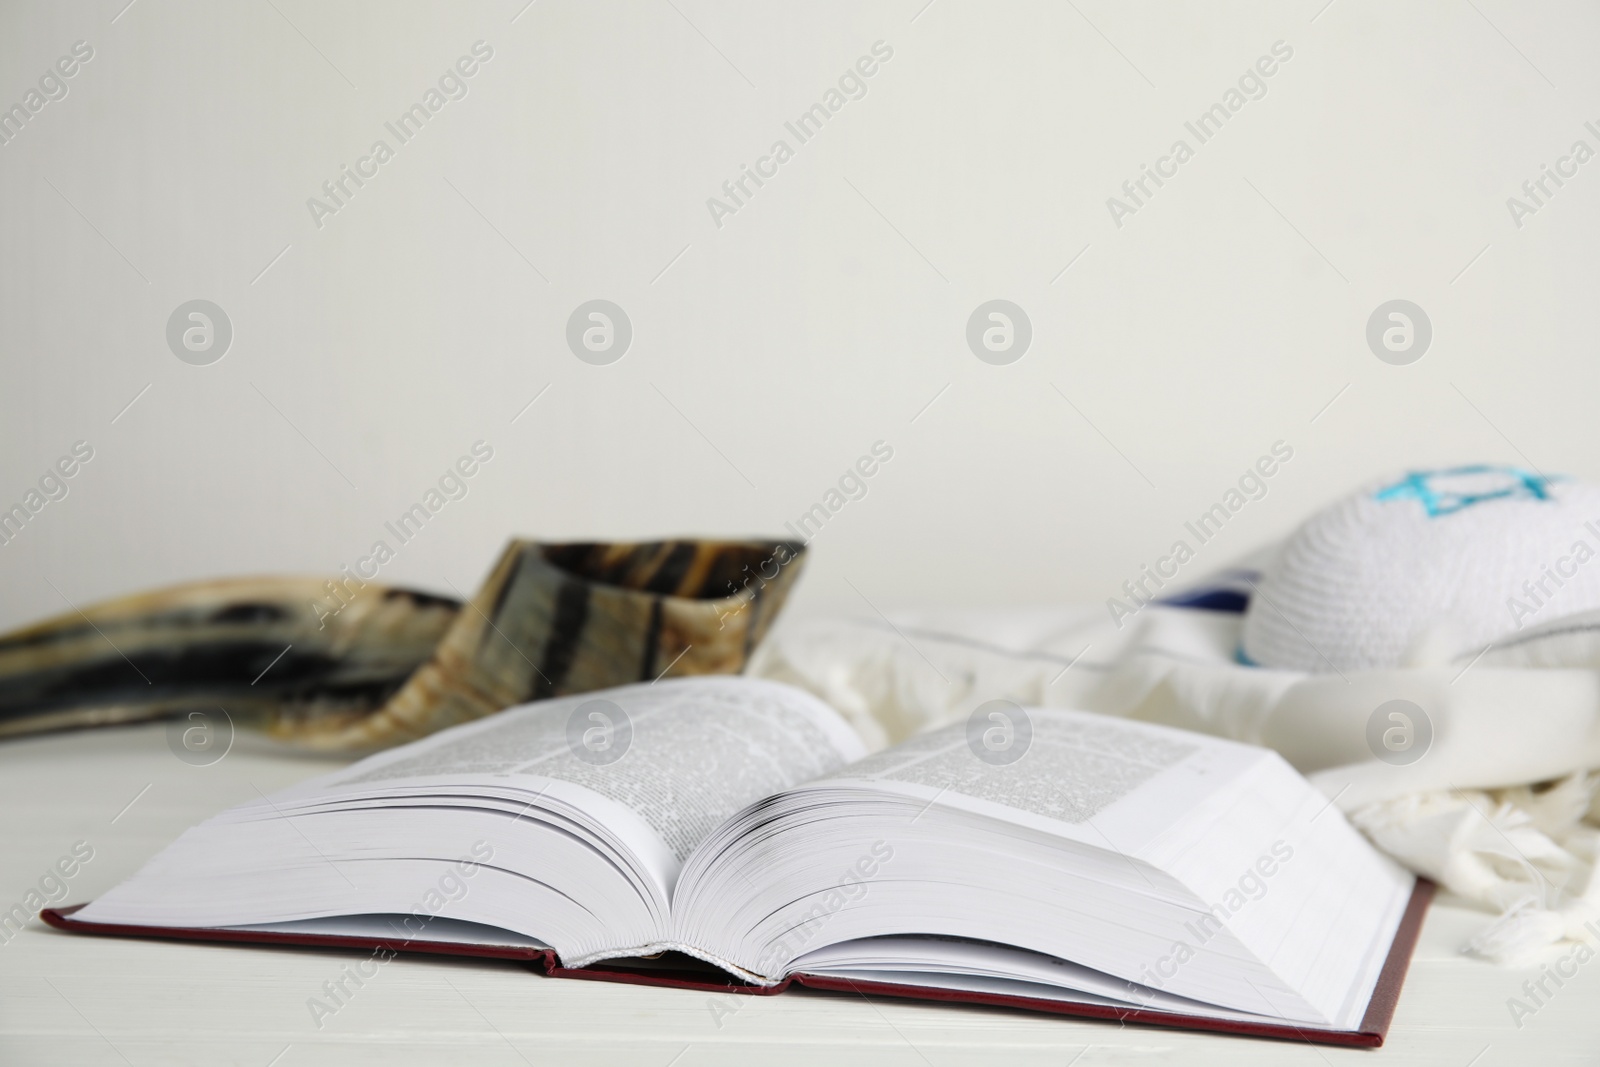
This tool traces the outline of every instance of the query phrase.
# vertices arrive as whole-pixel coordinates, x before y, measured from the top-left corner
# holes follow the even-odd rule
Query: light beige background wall
[[[1580,3],[1007,3],[490,2],[437,4],[111,0],[0,6],[0,108],[18,103],[78,40],[94,55],[0,152],[0,507],[14,503],[79,439],[95,456],[0,554],[0,625],[151,584],[235,572],[328,571],[354,560],[476,440],[495,456],[382,573],[433,590],[472,589],[506,536],[630,538],[669,533],[778,534],[879,439],[895,456],[816,538],[800,610],[869,611],[850,583],[878,606],[1103,600],[1278,440],[1295,456],[1195,563],[1223,563],[1358,482],[1408,465],[1492,459],[1597,477],[1595,332],[1600,160],[1588,162],[1518,227],[1506,201],[1600,125],[1600,11]],[[635,333],[624,359],[593,367],[566,348],[567,316],[594,297],[625,308]],[[169,314],[196,297],[219,304],[235,331],[225,357],[205,367],[180,362],[165,341]],[[967,317],[993,297],[1024,308],[1035,336],[1022,360],[994,367],[967,349]],[[1397,297],[1424,308],[1435,336],[1421,361],[1393,367],[1367,348],[1368,315]],[[384,130],[481,39],[494,54],[404,146]],[[1294,53],[1208,144],[1184,130],[1280,40]],[[880,40],[894,53],[807,144],[784,130]],[[796,154],[719,228],[705,202],[782,137]],[[1196,154],[1119,228],[1106,201],[1182,137]],[[306,202],[383,137],[396,153],[336,214],[315,222]]]

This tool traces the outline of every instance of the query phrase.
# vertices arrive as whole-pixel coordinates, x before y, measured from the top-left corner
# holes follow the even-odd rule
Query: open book
[[[1372,848],[1327,800],[1273,752],[1216,738],[1104,716],[995,703],[972,723],[942,728],[870,757],[840,715],[803,691],[774,682],[724,677],[663,681],[525,705],[435,735],[225,812],[189,830],[132,877],[87,906],[46,915],[55,925],[91,932],[346,944],[544,958],[552,972],[774,990],[796,979],[807,985],[993,1003],[1366,1044],[1380,1043],[1425,903],[1411,876]]]

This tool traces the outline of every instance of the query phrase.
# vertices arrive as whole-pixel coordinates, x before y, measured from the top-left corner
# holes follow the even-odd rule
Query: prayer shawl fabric
[[[848,715],[868,742],[883,747],[924,729],[963,719],[987,699],[1086,709],[1203,731],[1274,748],[1306,775],[1388,854],[1464,897],[1503,915],[1467,948],[1503,963],[1523,962],[1600,918],[1600,884],[1593,878],[1599,833],[1591,769],[1600,767],[1600,612],[1568,616],[1519,632],[1517,643],[1479,653],[1474,663],[1457,662],[1455,648],[1424,639],[1405,666],[1316,672],[1247,666],[1238,659],[1247,602],[1262,580],[1249,570],[1228,572],[1180,600],[1212,608],[1153,603],[1119,627],[1102,606],[1033,610],[899,613],[887,621],[814,620],[780,629],[758,653],[752,672],[805,687]],[[1397,700],[1403,721],[1379,711]],[[1430,648],[1448,648],[1430,662]]]

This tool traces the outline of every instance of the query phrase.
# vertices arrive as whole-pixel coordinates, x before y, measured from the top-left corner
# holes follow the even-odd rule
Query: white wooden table
[[[71,936],[34,923],[0,948],[0,1064],[235,1064],[247,1067],[416,1063],[697,1065],[710,1064],[944,1065],[1007,1062],[1087,1067],[1106,1063],[1331,1064],[1346,1062],[1424,1063],[1450,1067],[1600,1063],[1600,962],[1591,961],[1519,1029],[1506,1006],[1532,972],[1512,972],[1463,958],[1456,948],[1485,918],[1444,900],[1429,915],[1386,1048],[1373,1052],[1135,1028],[1005,1012],[806,993],[747,999],[729,1016],[702,993],[544,979],[515,964],[402,958],[389,963],[318,1029],[306,1001],[364,953],[255,949]],[[59,735],[0,744],[0,909],[17,902],[81,839],[95,855],[71,880],[67,902],[86,901],[127,875],[181,830],[222,808],[329,768],[329,764],[272,752],[242,734],[224,760],[207,768],[186,765],[169,752],[161,725]]]

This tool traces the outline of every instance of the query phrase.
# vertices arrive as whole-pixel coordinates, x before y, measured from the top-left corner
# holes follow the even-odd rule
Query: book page
[[[634,813],[680,863],[719,824],[753,801],[837,769],[864,751],[859,739],[837,713],[803,691],[782,684],[749,679],[722,677],[663,681],[525,705],[360,764],[326,783],[334,788],[400,784],[411,778],[447,778],[469,784],[489,775],[500,782],[522,780],[535,792],[551,779],[593,792]]]
[[[965,730],[948,729],[920,738],[851,767],[851,776],[877,778],[928,785],[1072,824],[1083,822],[1168,767],[1197,752],[1196,744],[1148,735],[1111,721],[1092,723],[1038,717],[1034,723],[1029,751],[1013,765],[995,765],[976,757],[965,742]]]
[[[920,736],[854,764],[830,777],[832,781],[869,781],[893,791],[993,815],[1095,844],[1133,850],[1181,812],[1258,758],[1249,747],[1144,723],[1056,709],[1035,708],[1023,713],[1027,722],[998,724],[1008,730],[1016,726],[1027,733],[1022,753],[1009,760],[992,757],[982,741],[992,726],[981,719],[976,729],[962,722]],[[1115,824],[1120,832],[1111,835],[1106,827]]]

